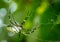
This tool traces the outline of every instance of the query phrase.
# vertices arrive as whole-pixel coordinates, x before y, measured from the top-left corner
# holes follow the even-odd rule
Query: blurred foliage
[[[60,42],[60,0],[0,0],[0,42]],[[17,24],[13,25],[15,24],[10,25],[13,26],[13,28],[9,26],[7,26],[11,24],[10,21],[12,21],[14,23],[15,20]],[[22,22],[23,22],[26,17],[27,17],[27,19],[23,25],[22,23],[22,28],[18,27],[19,26],[20,26]],[[10,16],[10,19],[7,17]],[[29,33],[30,31],[30,34],[25,34],[28,33]]]

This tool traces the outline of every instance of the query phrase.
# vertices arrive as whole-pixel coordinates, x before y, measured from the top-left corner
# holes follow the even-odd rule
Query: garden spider
[[[23,27],[24,24],[29,17],[30,16],[26,16],[24,20],[23,20],[21,24],[19,24],[15,21],[15,17],[11,14],[8,15],[8,16],[10,24],[7,26],[15,29],[16,29],[17,32],[22,33],[25,35],[33,33],[36,29],[37,28],[39,27],[37,25],[33,28],[29,30],[26,31]],[[12,20],[11,18],[12,16]],[[18,31],[17,29],[18,27]]]

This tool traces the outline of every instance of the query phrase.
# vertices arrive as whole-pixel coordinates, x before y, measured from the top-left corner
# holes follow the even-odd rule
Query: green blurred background
[[[0,0],[0,42],[60,42],[60,0]],[[11,24],[9,19],[8,17],[9,15],[12,22],[16,21],[18,23],[16,24],[21,24],[26,17],[29,16],[25,22],[22,26],[23,26],[23,30],[22,28],[21,33],[19,32],[21,28],[19,27],[18,29],[18,26],[12,25],[16,28],[7,27],[7,25]],[[31,30],[34,30],[32,32],[33,33],[27,34],[25,33],[31,32]],[[32,29],[34,28],[37,30],[35,30]],[[12,19],[13,18],[15,19]]]

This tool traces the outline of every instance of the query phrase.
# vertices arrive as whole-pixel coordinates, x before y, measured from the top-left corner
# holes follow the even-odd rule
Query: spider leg
[[[39,25],[36,25],[35,27],[30,30],[31,31],[26,34],[31,34],[32,33],[37,29],[39,28]]]
[[[14,16],[12,14],[12,19],[15,25],[18,25],[16,21]]]
[[[22,25],[24,25],[24,24],[29,17],[30,16],[26,16],[25,18],[20,25],[20,27],[24,28],[23,27]]]
[[[8,16],[10,24],[11,25],[15,25],[12,20],[10,16]]]

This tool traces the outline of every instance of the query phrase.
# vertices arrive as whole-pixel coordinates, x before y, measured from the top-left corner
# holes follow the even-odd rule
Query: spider
[[[22,33],[25,35],[33,33],[36,30],[36,28],[38,28],[38,26],[37,25],[31,29],[26,31],[23,27],[24,24],[29,17],[29,16],[26,16],[25,19],[22,21],[22,23],[19,24],[15,21],[15,17],[11,14],[8,15],[9,21],[11,23],[7,27],[11,27],[13,29],[14,28],[17,32],[19,32],[19,34]],[[11,18],[11,17],[13,17]],[[17,29],[18,28],[18,30]],[[19,31],[18,31],[19,30]]]
[[[19,24],[14,20],[16,18],[12,17],[12,20],[10,16],[8,16],[10,24],[9,23],[8,27],[15,28],[17,32],[18,32],[16,28],[18,28],[21,33],[23,29],[25,31],[25,29],[23,27],[24,24],[29,17],[30,16],[25,17],[25,19],[21,22],[23,23]],[[37,27],[32,28],[29,32],[24,32],[26,33],[24,34],[29,34],[34,32],[35,31]],[[12,15],[11,14],[11,16],[12,16]]]

